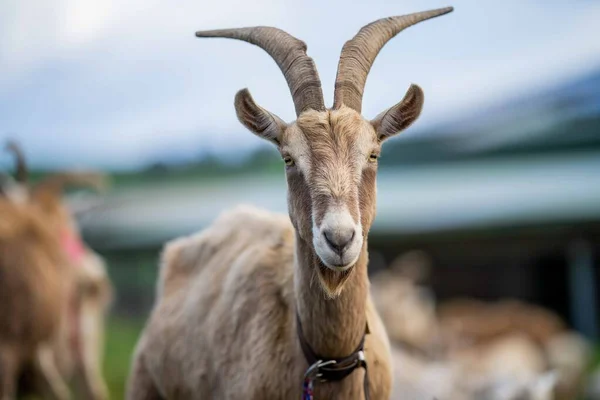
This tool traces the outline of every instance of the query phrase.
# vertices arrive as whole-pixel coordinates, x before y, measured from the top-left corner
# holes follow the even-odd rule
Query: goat
[[[43,223],[58,237],[60,246],[70,260],[70,265],[75,267],[70,273],[75,274],[73,285],[69,288],[70,297],[68,309],[62,319],[59,333],[46,351],[51,354],[64,381],[73,381],[77,394],[77,398],[100,399],[108,398],[107,389],[100,370],[102,362],[104,322],[104,315],[112,295],[112,289],[102,258],[85,245],[80,239],[75,221],[62,200],[62,188],[73,185],[88,186],[101,191],[107,184],[103,175],[74,173],[50,175],[35,185],[29,185],[27,167],[23,153],[17,143],[11,142],[6,147],[14,153],[16,162],[16,181],[4,192],[6,196],[14,201],[25,202],[43,218]],[[38,376],[44,373],[33,366],[24,372],[25,376]],[[20,389],[40,391],[39,384],[34,383]]]
[[[411,352],[406,351],[404,347],[392,343],[392,354],[395,371],[395,380],[391,399],[429,400],[433,399],[472,400],[552,400],[557,378],[556,372],[551,371],[547,372],[542,369],[543,359],[539,349],[527,338],[516,336],[503,338],[487,348],[472,349],[468,354],[455,355],[431,359],[421,357]]]
[[[60,243],[70,259],[75,269],[76,279],[72,287],[68,321],[63,328],[63,333],[55,344],[55,355],[62,373],[68,380],[74,380],[75,388],[79,393],[77,398],[104,399],[108,398],[108,391],[101,372],[103,352],[104,317],[112,297],[112,286],[108,277],[103,259],[83,242],[80,236],[76,222],[65,205],[61,195],[65,186],[86,186],[101,190],[106,186],[103,175],[79,173],[53,174],[36,185],[32,190],[30,201],[41,210],[45,217],[45,221],[60,238]]]
[[[27,365],[32,363],[40,374],[42,390],[51,393],[54,398],[67,399],[68,390],[58,375],[56,363],[52,355],[50,342],[57,336],[62,319],[66,312],[68,289],[73,279],[68,260],[60,248],[58,240],[45,223],[43,216],[26,204],[18,204],[8,199],[0,198],[0,400],[12,400],[16,396],[18,376]]]
[[[430,269],[430,260],[421,252],[409,252],[398,257],[389,268],[373,277],[372,294],[390,336],[395,366],[401,366],[396,372],[395,396],[410,390],[442,398],[462,399],[481,398],[497,400],[509,398],[566,400],[576,398],[582,387],[589,346],[579,334],[567,331],[564,322],[551,311],[526,303],[513,300],[490,303],[469,299],[449,300],[436,307],[432,296],[420,285]]]
[[[400,346],[406,351],[417,354],[426,358],[435,358],[440,353],[439,332],[439,325],[436,310],[435,296],[430,289],[421,284],[427,273],[428,260],[423,252],[413,251],[398,256],[390,267],[379,272],[372,277],[371,293],[376,307],[383,320],[387,332],[393,344]]]
[[[483,343],[505,334],[518,331],[524,333],[540,344],[547,342],[550,338],[565,331],[567,326],[560,318],[551,311],[535,305],[512,299],[507,299],[495,302],[488,302],[467,298],[455,298],[439,305],[438,312],[441,326],[448,336],[448,340],[451,340],[451,336],[459,336],[465,338],[474,343]]]
[[[582,389],[585,370],[589,360],[589,343],[579,333],[569,330],[565,322],[556,314],[539,306],[521,301],[509,299],[493,302],[487,302],[471,299],[455,299],[441,304],[438,311],[440,322],[440,331],[445,333],[442,339],[447,345],[459,351],[465,347],[481,347],[505,337],[516,334],[524,336],[534,343],[545,359],[547,369],[556,371],[557,379],[555,390],[557,400],[577,398]]]
[[[197,37],[223,37],[247,41],[264,49],[277,63],[289,84],[298,120],[289,124],[256,104],[246,88],[238,92],[234,102],[239,121],[254,134],[275,144],[284,160],[288,187],[289,218],[253,208],[244,208],[224,213],[203,232],[169,242],[163,251],[156,303],[137,346],[128,385],[128,400],[175,398],[290,399],[299,397],[337,399],[389,399],[391,383],[389,341],[369,294],[367,236],[375,214],[376,178],[377,164],[382,142],[411,125],[420,114],[424,99],[422,89],[412,84],[403,100],[369,122],[361,116],[362,96],[367,74],[381,48],[400,31],[419,22],[451,12],[452,7],[404,16],[381,19],[366,26],[342,48],[337,75],[333,109],[325,108],[319,77],[312,59],[307,56],[305,43],[272,26],[197,32]]]

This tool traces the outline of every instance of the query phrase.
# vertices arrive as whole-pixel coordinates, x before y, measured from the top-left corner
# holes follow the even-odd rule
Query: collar
[[[364,353],[364,346],[366,335],[370,333],[368,322],[366,324],[365,331],[358,346],[353,353],[345,357],[339,358],[328,358],[317,355],[311,347],[304,336],[299,316],[296,312],[297,326],[297,335],[305,358],[309,365],[304,375],[303,390],[303,399],[312,400],[312,388],[315,381],[322,382],[339,381],[345,378],[358,368],[365,368],[364,387],[365,400],[369,400],[369,383],[367,371],[367,365]]]

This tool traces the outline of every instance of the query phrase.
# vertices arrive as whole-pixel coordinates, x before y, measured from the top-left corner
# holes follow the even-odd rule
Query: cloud
[[[243,129],[236,119],[232,104],[235,91],[248,86],[258,103],[287,120],[296,118],[286,83],[274,62],[260,49],[245,43],[218,39],[196,39],[193,34],[196,30],[223,27],[270,25],[281,27],[307,42],[310,55],[315,59],[323,82],[326,104],[331,104],[338,57],[342,45],[364,24],[377,18],[444,6],[440,1],[406,1],[400,5],[382,0],[350,4],[344,0],[299,2],[268,0],[224,0],[217,2],[182,1],[170,4],[156,0],[105,1],[50,0],[37,2],[35,7],[23,2],[0,3],[0,135],[11,135],[23,143],[33,163],[58,167],[81,166],[135,167],[168,153],[190,156],[211,148],[243,151],[258,144],[258,139]],[[426,108],[416,128],[443,121],[482,106],[562,80],[600,63],[599,27],[600,7],[597,3],[543,2],[509,0],[499,3],[463,0],[452,14],[406,30],[383,49],[370,73],[365,92],[364,113],[369,118],[400,100],[411,82],[419,83],[426,92]]]

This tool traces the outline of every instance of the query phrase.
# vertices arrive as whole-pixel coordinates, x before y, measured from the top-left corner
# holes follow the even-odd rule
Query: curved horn
[[[101,173],[89,172],[68,172],[66,173],[57,173],[49,176],[35,185],[33,189],[35,193],[46,192],[59,193],[67,187],[69,186],[88,187],[98,192],[103,192],[109,187],[109,181],[107,176]]]
[[[14,155],[16,164],[16,169],[15,174],[17,182],[22,183],[27,183],[29,176],[26,160],[23,152],[19,145],[13,141],[8,141],[5,148]]]
[[[361,113],[363,92],[368,74],[376,57],[385,44],[403,30],[422,21],[449,13],[453,11],[452,7],[438,9],[401,16],[380,19],[365,26],[350,40],[346,42],[342,49],[336,77],[333,108],[337,109],[343,104]]]
[[[304,42],[277,28],[269,27],[248,27],[250,28],[227,29],[195,32],[197,37],[221,37],[242,40],[260,47],[272,57],[283,73],[288,84],[295,106],[297,116],[308,109],[321,110],[325,109],[320,79],[314,61],[306,53],[307,46]]]

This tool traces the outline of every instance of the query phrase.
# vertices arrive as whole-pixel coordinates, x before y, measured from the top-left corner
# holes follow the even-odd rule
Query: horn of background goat
[[[29,176],[26,160],[23,152],[19,145],[13,141],[8,141],[6,144],[6,150],[10,152],[14,155],[15,159],[15,177],[17,182],[22,183],[27,183]]]
[[[307,46],[304,42],[277,28],[269,27],[252,27],[248,28],[213,30],[196,32],[196,37],[221,37],[242,40],[260,47],[272,57],[283,73],[288,84],[295,106],[297,116],[308,109],[321,110],[325,109],[320,79],[314,61],[306,53]]]
[[[36,184],[33,189],[35,193],[45,192],[60,193],[67,187],[71,187],[75,186],[80,187],[88,187],[96,191],[101,192],[105,191],[109,185],[109,180],[107,176],[101,173],[89,172],[69,172],[67,173],[62,173],[52,174]]]
[[[453,11],[452,7],[438,9],[406,15],[380,19],[365,26],[350,40],[345,43],[341,52],[335,84],[334,101],[333,109],[338,109],[343,104],[361,113],[363,93],[368,74],[375,59],[385,44],[403,30],[422,21],[443,15]]]

